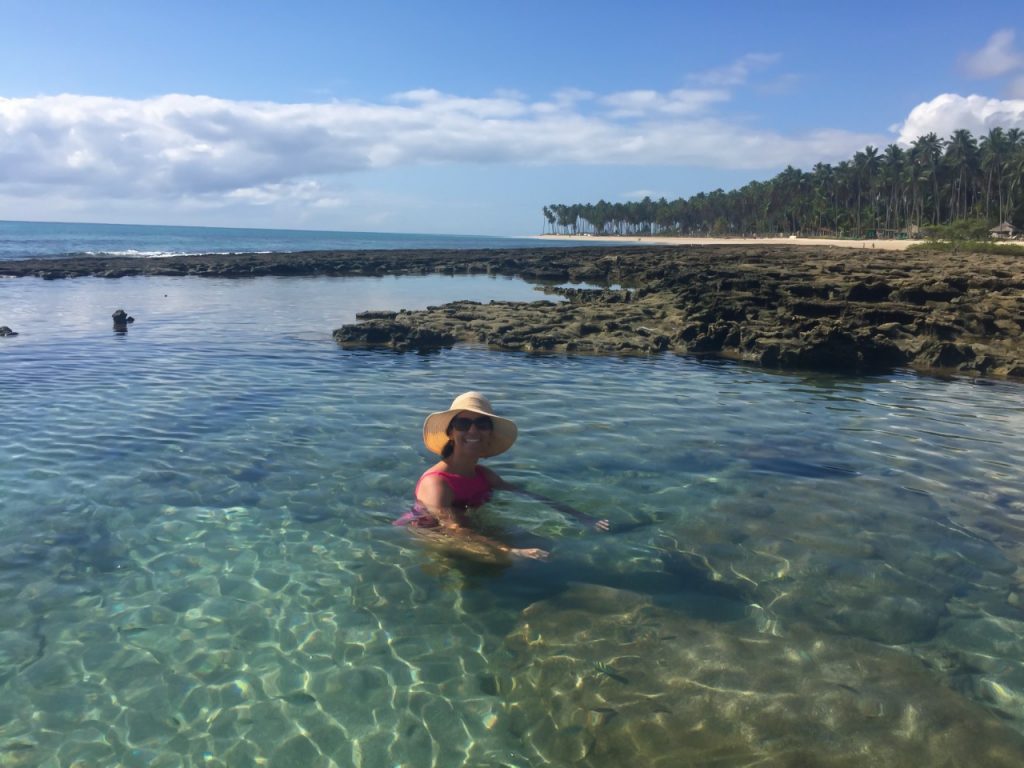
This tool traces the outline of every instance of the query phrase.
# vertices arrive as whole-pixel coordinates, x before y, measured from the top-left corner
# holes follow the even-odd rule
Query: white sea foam
[[[244,253],[269,254],[274,252],[269,250],[257,251],[214,251],[210,250],[186,251],[145,251],[133,249],[116,251],[91,251],[85,252],[81,255],[100,257],[104,256],[117,257],[152,258],[166,258],[178,256],[197,255],[238,255]]]

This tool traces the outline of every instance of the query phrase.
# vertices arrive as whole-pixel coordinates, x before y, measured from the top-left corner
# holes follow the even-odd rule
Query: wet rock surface
[[[224,254],[185,255],[152,259],[127,257],[69,256],[64,258],[0,261],[0,276],[16,277],[33,276],[45,279],[58,279],[89,276],[113,278],[125,276],[187,276],[236,278],[266,276],[316,276],[320,275],[357,276],[446,274],[487,274],[520,275],[526,279],[563,281],[574,275],[593,274],[596,278],[603,273],[592,270],[592,258],[608,253],[604,248],[568,248],[564,249],[407,250],[321,251],[286,253]]]
[[[113,327],[116,332],[122,333],[126,332],[129,324],[135,322],[135,318],[131,316],[123,309],[117,309],[112,315],[113,323]]]
[[[565,298],[563,302],[477,304],[468,300],[421,311],[373,316],[334,332],[339,343],[423,350],[469,341],[509,350],[598,354],[648,354],[666,351],[743,360],[774,368],[869,372],[907,366],[926,371],[951,371],[1024,378],[1024,256],[929,252],[887,252],[824,246],[820,249],[736,245],[727,246],[531,249],[374,251],[184,256],[160,259],[86,257],[0,262],[0,275],[53,279],[88,275],[114,277],[133,275],[189,276],[501,274],[549,285],[575,281],[595,288],[547,288]]]
[[[670,612],[631,592],[581,585],[557,597],[531,605],[505,641],[512,662],[500,682],[507,726],[552,764],[589,766],[648,765],[891,766],[918,765],[1018,766],[1024,754],[1024,737],[993,713],[950,690],[930,668],[910,655],[861,639],[822,634],[796,625],[780,633],[759,631],[749,622],[712,622]]]
[[[564,296],[564,303],[458,302],[417,312],[402,312],[391,318],[374,318],[336,330],[335,339],[344,344],[383,344],[399,349],[447,346],[460,340],[520,351],[613,354],[647,354],[667,351],[742,360],[773,368],[866,373],[907,366],[926,371],[954,371],[1024,378],[1024,257],[929,254],[866,254],[861,250],[826,250],[816,252],[681,248],[658,252],[594,254],[580,271],[567,270],[569,278],[616,288],[547,290]]]

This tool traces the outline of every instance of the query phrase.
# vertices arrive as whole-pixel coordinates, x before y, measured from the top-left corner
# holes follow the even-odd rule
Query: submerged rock
[[[859,639],[819,634],[801,627],[781,635],[758,632],[753,622],[712,623],[669,612],[632,593],[580,585],[558,597],[531,605],[505,641],[513,663],[498,685],[506,701],[505,725],[549,764],[586,766],[657,765],[887,766],[952,765],[1018,766],[1024,756],[1024,736],[984,708],[943,685],[921,662],[906,654]]]

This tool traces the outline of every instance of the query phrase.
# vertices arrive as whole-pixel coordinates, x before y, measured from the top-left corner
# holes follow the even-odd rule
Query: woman
[[[398,520],[395,524],[407,524],[462,538],[493,552],[532,559],[546,559],[550,553],[540,548],[513,548],[470,529],[466,513],[468,509],[478,507],[489,499],[493,490],[511,490],[547,503],[557,510],[593,525],[598,531],[608,531],[608,521],[591,518],[566,505],[528,491],[504,480],[494,471],[477,463],[480,459],[501,454],[513,445],[517,436],[517,427],[511,420],[496,415],[487,399],[480,392],[467,392],[457,396],[448,410],[430,414],[424,422],[423,439],[428,450],[441,456],[441,460],[422,474],[414,491],[416,503],[411,511]]]

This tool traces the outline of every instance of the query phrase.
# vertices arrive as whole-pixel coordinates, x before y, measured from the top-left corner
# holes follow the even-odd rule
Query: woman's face
[[[462,411],[452,418],[448,432],[453,442],[456,451],[468,452],[478,455],[489,446],[493,432],[493,424],[489,418],[469,411]]]

